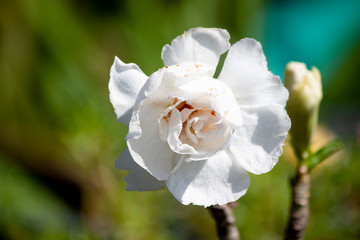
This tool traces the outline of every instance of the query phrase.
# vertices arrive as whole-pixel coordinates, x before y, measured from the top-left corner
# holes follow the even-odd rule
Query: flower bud
[[[307,69],[305,63],[295,62],[289,62],[285,69],[284,76],[285,86],[289,91],[289,99],[287,103],[287,110],[292,122],[292,126],[290,132],[292,139],[292,143],[298,156],[302,159],[307,157],[309,148],[310,148],[311,139],[315,131],[317,126],[319,106],[322,96],[321,76],[319,71],[316,67],[312,67],[311,71]]]

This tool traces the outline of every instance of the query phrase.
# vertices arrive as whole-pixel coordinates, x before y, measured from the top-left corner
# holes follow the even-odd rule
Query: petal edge
[[[185,205],[192,204],[206,207],[217,204],[222,205],[230,202],[235,201],[245,194],[250,184],[248,174],[233,158],[232,154],[228,151],[222,151],[224,152],[207,160],[187,162],[186,159],[175,173],[171,174],[166,183],[169,190],[179,202]]]
[[[172,65],[179,64],[185,62],[195,62],[204,63],[213,66],[213,73],[215,72],[219,59],[220,55],[227,51],[229,49],[230,45],[229,41],[230,37],[229,33],[225,29],[209,28],[205,28],[197,27],[189,30],[183,34],[175,38],[171,43],[171,45],[168,44],[163,47],[161,55],[165,65]]]
[[[278,104],[285,106],[288,96],[288,91],[281,83],[280,77],[273,74],[268,70],[266,58],[263,52],[261,44],[257,41],[253,39],[245,38],[232,45],[225,60],[223,68],[218,79],[225,82],[233,91],[237,99],[239,105],[249,105]]]
[[[126,188],[127,191],[150,191],[163,189],[165,185],[165,181],[159,181],[144,169],[135,162],[132,158],[127,147],[118,157],[115,162],[115,166],[117,169],[128,170],[129,174],[124,177],[124,179],[127,183]]]
[[[110,78],[108,88],[109,88],[110,96],[109,96],[118,120],[119,121],[127,125],[131,117],[132,110],[136,100],[136,98],[141,88],[142,88],[148,77],[144,74],[136,64],[132,63],[126,64],[116,57],[115,56],[114,62],[111,68],[110,73]]]
[[[242,108],[242,112],[244,123],[244,128],[237,130],[233,136],[233,141],[230,150],[243,168],[254,174],[261,174],[270,171],[276,164],[283,151],[282,148],[289,129],[291,124],[290,120],[284,108],[279,105],[273,104],[253,107]]]

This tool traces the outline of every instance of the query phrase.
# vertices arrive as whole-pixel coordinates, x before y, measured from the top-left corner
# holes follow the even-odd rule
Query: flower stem
[[[309,206],[310,188],[311,182],[310,177],[310,173],[307,166],[305,164],[301,164],[297,169],[295,178],[291,181],[292,189],[292,200],[289,219],[285,238],[287,240],[299,240],[303,239],[307,225],[309,214]]]
[[[233,214],[232,208],[236,206],[238,204],[234,203],[228,203],[230,204],[220,205],[216,205],[208,207],[208,209],[215,221],[217,230],[217,234],[220,240],[240,240],[240,235],[238,230],[236,226],[235,225],[235,218]]]

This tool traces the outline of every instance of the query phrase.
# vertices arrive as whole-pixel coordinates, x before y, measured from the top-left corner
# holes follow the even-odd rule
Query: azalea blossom
[[[182,203],[207,206],[235,201],[245,194],[249,186],[249,177],[247,172],[258,174],[266,173],[273,168],[282,152],[282,146],[290,126],[290,121],[284,107],[288,98],[288,92],[283,86],[279,77],[272,74],[267,67],[267,62],[260,43],[252,39],[242,39],[231,46],[229,42],[229,33],[222,29],[193,28],[176,38],[170,44],[163,47],[161,56],[165,66],[149,76],[145,75],[135,63],[126,64],[116,57],[111,69],[109,86],[110,98],[119,121],[130,126],[126,139],[128,148],[116,159],[116,168],[130,170],[126,178],[127,190],[134,191],[158,190],[166,186],[176,199]],[[228,52],[223,67],[217,79],[213,77],[221,54]]]

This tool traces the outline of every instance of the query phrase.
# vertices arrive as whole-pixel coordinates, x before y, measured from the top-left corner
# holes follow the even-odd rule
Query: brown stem
[[[306,165],[301,165],[297,170],[295,178],[292,182],[292,200],[290,214],[287,227],[285,239],[288,240],[299,240],[303,239],[307,225],[309,214],[309,208],[310,186],[310,174]]]
[[[236,203],[228,203],[230,204],[222,205],[216,205],[208,207],[208,209],[215,221],[216,222],[217,234],[220,240],[240,240],[240,235],[238,230],[236,226],[235,225],[235,218],[233,214],[232,208],[236,206]]]

